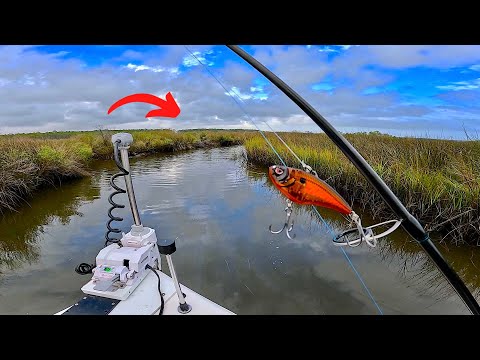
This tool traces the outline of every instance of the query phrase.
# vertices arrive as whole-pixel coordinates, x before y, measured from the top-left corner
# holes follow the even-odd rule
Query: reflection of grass
[[[475,244],[480,237],[479,201],[480,197],[480,141],[459,141],[407,138],[399,138],[387,135],[371,134],[347,134],[345,138],[349,140],[406,206],[408,210],[430,229],[440,230],[454,244],[468,243]],[[297,154],[316,170],[321,178],[325,179],[348,201],[369,209],[375,217],[384,218],[392,216],[390,209],[363,177],[324,134],[282,133],[282,137]],[[271,165],[280,162],[259,134],[246,140],[245,147],[249,161],[267,165]],[[281,154],[289,165],[299,167],[298,163],[272,134],[267,134],[276,149],[281,149]]]
[[[412,278],[423,288],[425,293],[429,292],[437,297],[438,301],[454,294],[454,290],[427,255],[419,246],[402,231],[398,235],[393,234],[388,237],[388,241],[379,241],[378,246],[378,252],[384,262],[393,262],[401,264],[401,274]],[[448,262],[454,269],[476,297],[480,297],[480,275],[479,277],[480,255],[472,247],[456,247],[449,249],[441,247],[442,254]]]
[[[0,228],[2,229],[0,239],[0,274],[2,269],[13,269],[25,263],[32,263],[38,260],[39,254],[39,250],[37,246],[37,239],[38,235],[44,232],[44,225],[49,224],[53,221],[56,220],[63,224],[68,224],[72,215],[81,215],[76,211],[83,201],[89,201],[99,196],[99,190],[98,186],[92,186],[92,181],[98,182],[97,178],[87,178],[81,180],[73,186],[62,187],[62,190],[50,189],[38,194],[32,202],[32,206],[24,205],[20,207],[18,212],[7,212],[0,220]]]
[[[380,257],[383,263],[399,272],[399,275],[408,279],[416,286],[420,294],[431,296],[440,301],[453,295],[454,290],[427,255],[413,239],[400,228],[389,236],[379,241],[377,247],[372,251]],[[442,244],[439,248],[449,264],[454,268],[462,279],[471,290],[475,297],[480,297],[480,254],[473,246],[455,246],[449,248]],[[294,205],[294,219],[302,217],[306,218],[310,217],[313,221],[306,226],[319,225],[313,228],[309,232],[317,235],[319,230],[325,233],[325,240],[330,240],[331,234],[310,206],[300,206]],[[267,167],[255,164],[248,164],[244,163],[248,175],[251,179],[261,182],[273,194],[282,197],[266,175]],[[318,209],[335,234],[347,228],[348,222],[338,213],[325,209]],[[374,223],[373,219],[364,211],[359,211],[359,214],[366,224]],[[277,217],[272,217],[272,221],[280,224],[283,218],[279,208],[275,213]],[[438,234],[432,233],[434,239]],[[327,245],[334,247],[331,243]]]
[[[6,209],[13,210],[21,204],[28,195],[41,186],[57,183],[61,180],[88,175],[88,164],[91,159],[98,158],[112,158],[112,152],[111,135],[120,131],[92,131],[88,132],[61,132],[9,135],[0,136],[0,212]],[[177,132],[170,130],[128,130],[134,136],[134,142],[130,150],[132,154],[163,152],[173,152],[198,148],[235,145],[241,143],[254,133],[248,132],[215,131],[203,130]]]

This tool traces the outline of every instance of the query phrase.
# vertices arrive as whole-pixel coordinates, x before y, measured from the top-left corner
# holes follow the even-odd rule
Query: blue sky
[[[254,128],[251,119],[262,129],[268,129],[267,124],[276,130],[319,131],[317,126],[279,90],[225,46],[193,45],[188,47],[231,92],[230,96],[183,46],[117,45],[113,46],[91,45],[20,46],[8,45],[0,48],[0,133],[63,130],[92,130],[100,127],[116,129],[125,128]],[[303,96],[341,132],[377,131],[403,136],[422,136],[465,139],[465,132],[476,138],[480,133],[480,46],[470,45],[273,45],[241,45],[244,49],[272,70]],[[180,105],[181,113],[176,119],[158,118],[145,119],[145,115],[154,106],[138,103],[126,105],[107,116],[107,110],[116,100],[134,93],[151,93],[163,98],[169,90]],[[230,97],[239,95],[249,118]]]

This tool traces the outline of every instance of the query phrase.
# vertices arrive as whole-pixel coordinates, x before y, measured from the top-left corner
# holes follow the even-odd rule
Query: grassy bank
[[[351,134],[346,136],[406,206],[410,212],[416,216],[428,230],[439,231],[447,242],[458,244],[480,245],[480,221],[479,214],[480,192],[480,142],[401,138],[378,134]],[[60,132],[8,135],[0,136],[0,211],[13,210],[20,204],[27,201],[32,192],[44,186],[51,186],[67,179],[88,175],[88,165],[91,160],[100,158],[105,159],[112,157],[111,135],[119,131],[97,131],[84,132]],[[345,157],[324,134],[280,133],[294,151],[317,171],[320,177],[331,185],[354,206],[367,209],[378,220],[392,217],[390,209]],[[159,152],[171,152],[193,149],[244,144],[249,161],[265,165],[278,164],[278,159],[258,133],[254,131],[199,130],[186,131],[156,130],[127,130],[134,136],[134,142],[130,150],[131,155]],[[273,134],[266,135],[285,159],[289,166],[300,166]]]
[[[70,178],[88,176],[88,163],[94,158],[112,158],[111,135],[120,131],[91,131],[89,132],[60,132],[8,135],[0,136],[0,212],[7,210],[13,210],[20,204],[26,201],[32,192],[45,185],[53,185]],[[135,139],[129,152],[133,155],[145,153],[164,152],[172,152],[191,149],[234,145],[243,143],[245,139],[253,134],[249,132],[210,131],[206,130],[185,131],[177,132],[169,130],[129,130]]]
[[[400,138],[378,134],[353,134],[345,136],[357,149],[405,205],[409,211],[417,217],[427,229],[439,231],[446,242],[450,243],[480,245],[480,220],[479,216],[480,190],[480,141],[459,141],[405,138]],[[281,133],[282,137],[296,153],[317,171],[320,177],[335,188],[349,202],[371,211],[376,219],[390,219],[393,215],[385,203],[342,153],[338,150],[324,134]],[[245,145],[249,161],[265,165],[279,163],[278,159],[258,134],[247,140]],[[293,158],[273,135],[269,133],[268,138],[286,161],[289,166],[299,167],[298,161]]]

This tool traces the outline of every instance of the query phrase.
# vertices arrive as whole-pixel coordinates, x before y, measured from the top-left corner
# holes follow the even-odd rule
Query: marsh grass
[[[428,230],[437,231],[442,234],[442,240],[458,245],[464,243],[480,246],[480,220],[479,216],[480,188],[480,141],[462,141],[410,138],[401,138],[379,134],[347,134],[346,137],[405,205],[410,212],[419,219]],[[298,156],[315,169],[320,177],[335,188],[349,203],[367,210],[377,219],[385,219],[394,217],[389,207],[357,170],[324,134],[282,133],[280,135]],[[278,159],[259,134],[246,140],[245,147],[248,160],[259,164],[270,165],[279,163]],[[266,135],[290,167],[300,167],[298,161],[293,157],[273,134]]]
[[[389,135],[360,133],[344,135],[348,139],[405,205],[410,212],[419,219],[428,230],[441,232],[443,241],[458,245],[465,244],[480,245],[480,220],[479,216],[480,190],[480,140],[461,141],[394,137]],[[62,181],[88,175],[88,164],[93,159],[112,159],[111,135],[121,130],[98,130],[82,132],[60,132],[8,135],[0,136],[0,211],[13,210],[28,199],[32,192],[43,186],[53,186]],[[349,203],[368,211],[377,219],[387,219],[393,216],[389,207],[357,170],[324,134],[306,133],[280,133],[282,137],[296,153],[317,171],[320,177],[336,189]],[[256,131],[230,130],[207,130],[197,129],[184,131],[162,130],[128,130],[135,138],[129,153],[135,155],[162,152],[174,152],[202,148],[244,144],[248,161],[264,165],[276,164],[280,161]],[[272,133],[265,134],[290,166],[299,167],[297,161]]]
[[[107,159],[113,156],[111,136],[119,131],[100,130],[85,132],[60,132],[8,135],[0,135],[0,212],[15,210],[20,204],[25,202],[33,191],[43,186],[50,186],[55,185],[65,180],[89,175],[88,164],[93,159]],[[172,130],[127,130],[135,138],[129,153],[135,155],[159,152],[173,152],[200,148],[235,145],[243,143],[245,139],[253,135],[251,132],[241,132],[198,130],[176,132]]]

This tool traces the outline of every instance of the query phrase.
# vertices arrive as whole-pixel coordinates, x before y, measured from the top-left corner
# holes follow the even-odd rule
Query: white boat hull
[[[161,280],[161,289],[164,294],[164,308],[163,315],[234,315],[236,314],[190,289],[183,285],[181,285],[182,292],[186,295],[185,301],[193,308],[188,314],[181,314],[178,310],[179,302],[173,281],[169,276],[158,270],[157,271]],[[158,315],[160,310],[161,302],[158,290],[158,279],[151,271],[127,299],[119,302],[108,315]],[[59,315],[76,305],[73,305],[55,314]]]

